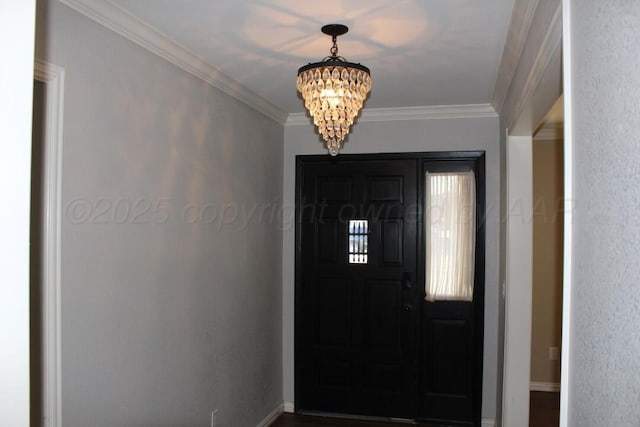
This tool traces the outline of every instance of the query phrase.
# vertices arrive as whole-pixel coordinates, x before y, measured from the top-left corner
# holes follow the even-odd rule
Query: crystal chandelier
[[[363,103],[371,89],[371,83],[370,70],[363,65],[349,62],[338,54],[337,37],[348,32],[348,27],[338,24],[330,24],[322,27],[322,33],[332,36],[333,44],[330,50],[331,55],[324,58],[321,62],[311,63],[298,69],[297,88],[304,99],[305,105],[324,140],[331,156],[337,155],[350,128],[362,107]]]

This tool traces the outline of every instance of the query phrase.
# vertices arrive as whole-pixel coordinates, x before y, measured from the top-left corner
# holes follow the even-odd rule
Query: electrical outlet
[[[218,427],[218,409],[216,409],[211,412],[211,427]]]
[[[557,361],[559,357],[559,351],[558,347],[549,347],[549,360],[553,361]]]

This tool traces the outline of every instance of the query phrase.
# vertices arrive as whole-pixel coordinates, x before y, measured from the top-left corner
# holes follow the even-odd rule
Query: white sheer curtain
[[[427,301],[448,300],[473,301],[473,293],[475,258],[476,211],[475,207],[476,199],[475,179],[473,171],[467,172],[437,173],[426,173],[426,225],[426,280],[425,287]]]

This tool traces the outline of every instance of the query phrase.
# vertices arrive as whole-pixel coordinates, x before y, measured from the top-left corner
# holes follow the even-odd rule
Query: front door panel
[[[477,381],[477,352],[471,303],[428,303],[424,301],[423,276],[422,214],[421,209],[423,185],[420,179],[423,173],[424,159],[419,155],[341,156],[337,160],[319,156],[305,156],[298,159],[297,191],[296,336],[296,410],[300,412],[319,412],[354,415],[465,422],[479,417],[471,384]]]
[[[419,319],[414,308],[417,302],[415,288],[404,289],[403,277],[416,277],[416,225],[414,212],[412,221],[405,220],[417,206],[416,178],[417,164],[415,160],[388,161],[309,163],[305,165],[301,217],[301,279],[303,362],[301,366],[304,379],[300,395],[304,408],[325,412],[404,417],[414,415],[417,383],[414,373],[417,357],[417,326]],[[350,263],[350,246],[360,246],[358,263]],[[350,221],[358,221],[359,229],[350,230]]]

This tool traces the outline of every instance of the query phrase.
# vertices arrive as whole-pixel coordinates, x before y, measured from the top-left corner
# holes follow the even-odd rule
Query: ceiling
[[[304,108],[295,88],[296,69],[309,62],[316,62],[328,55],[332,39],[319,31],[327,23],[341,23],[350,27],[350,32],[338,39],[340,54],[352,62],[360,62],[372,70],[373,89],[366,106],[370,108],[384,108],[447,105],[488,104],[492,98],[513,7],[514,0],[286,0],[110,0],[113,4],[125,10],[244,87],[270,102],[286,113],[302,112]]]

